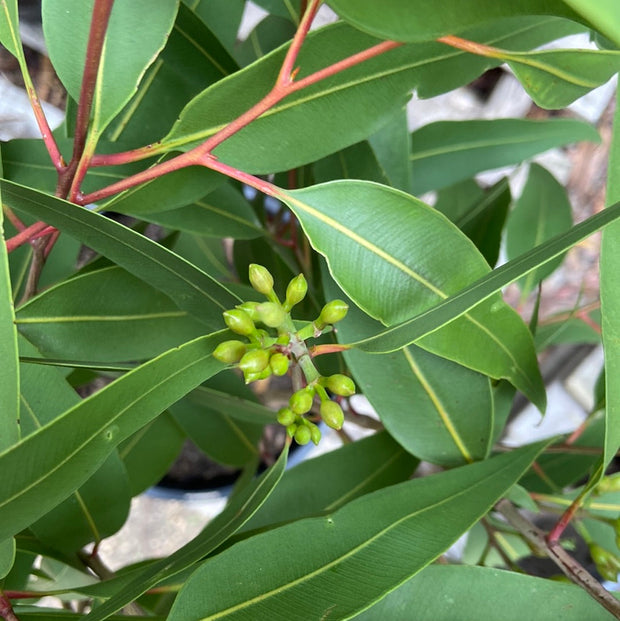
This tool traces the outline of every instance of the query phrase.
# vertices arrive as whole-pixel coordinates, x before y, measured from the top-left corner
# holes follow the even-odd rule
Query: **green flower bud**
[[[312,408],[314,392],[311,388],[307,387],[297,391],[290,397],[289,402],[290,409],[295,413],[301,415],[307,413]]]
[[[265,295],[269,295],[273,290],[274,281],[272,276],[268,270],[263,266],[256,264],[250,264],[249,269],[249,279],[252,286],[256,291]]]
[[[253,349],[244,354],[239,363],[239,367],[244,373],[244,375],[251,374],[260,374],[268,367],[269,361],[269,352],[262,349]]]
[[[287,346],[290,342],[290,334],[286,333],[285,333],[278,335],[276,342],[278,345]]]
[[[284,305],[285,309],[288,311],[295,305],[303,300],[307,292],[308,286],[305,278],[303,274],[300,274],[292,279],[288,285],[286,292],[286,299]]]
[[[335,374],[326,378],[324,383],[327,389],[338,396],[348,397],[355,394],[355,385],[352,379],[342,374]]]
[[[321,432],[318,426],[311,423],[309,423],[309,425],[311,433],[311,439],[314,444],[317,445],[319,444],[321,437]]]
[[[293,411],[287,407],[283,407],[278,411],[277,416],[277,421],[282,425],[286,427],[290,426],[296,421],[297,417]]]
[[[259,305],[256,310],[259,320],[264,324],[270,327],[276,328],[282,326],[286,319],[287,315],[283,308],[279,304],[272,302],[266,302]]]
[[[600,482],[597,487],[597,492],[601,494],[620,491],[620,472],[609,476],[604,477]]]
[[[256,310],[259,305],[259,302],[251,301],[246,301],[241,304],[237,305],[236,308],[245,311],[250,317],[254,321],[258,320],[258,316]]]
[[[288,425],[286,429],[286,431],[287,435],[291,438],[293,438],[298,427],[297,423],[293,423],[289,425]]]
[[[262,373],[258,373],[244,372],[244,380],[246,384],[248,384],[252,383],[261,379],[261,377]]]
[[[337,430],[342,428],[344,421],[344,414],[342,409],[338,403],[334,401],[329,400],[321,402],[320,411],[320,415],[323,421],[330,427]]]
[[[221,343],[217,346],[213,353],[214,358],[224,363],[228,364],[237,363],[246,352],[246,344],[240,341],[234,340],[230,340]]]
[[[269,364],[274,375],[278,376],[282,376],[286,374],[288,370],[290,361],[287,356],[279,352],[272,354],[270,359]]]
[[[308,426],[304,425],[299,425],[296,430],[294,434],[294,438],[296,442],[300,445],[305,445],[309,443],[312,437],[312,433]]]
[[[341,300],[333,300],[325,305],[321,311],[318,321],[319,325],[334,324],[342,320],[346,316],[348,309],[348,305]]]
[[[603,578],[610,581],[615,582],[617,581],[618,572],[620,569],[620,560],[613,554],[604,548],[596,544],[592,543],[589,546],[592,559],[595,563],[598,571]]]
[[[241,335],[248,336],[256,331],[256,329],[252,320],[248,313],[240,309],[233,309],[224,312],[223,314],[224,320],[231,331]]]

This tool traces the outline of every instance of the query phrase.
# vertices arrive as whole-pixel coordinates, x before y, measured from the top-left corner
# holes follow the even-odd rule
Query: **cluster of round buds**
[[[249,279],[253,288],[267,298],[267,302],[245,302],[223,313],[225,323],[232,332],[246,338],[246,340],[228,340],[218,345],[213,354],[216,359],[227,364],[236,364],[242,372],[247,383],[266,378],[272,375],[282,376],[287,373],[291,364],[298,364],[306,378],[307,386],[295,392],[289,400],[289,405],[278,412],[278,421],[286,427],[288,435],[301,444],[306,444],[312,440],[317,445],[321,436],[319,428],[305,416],[312,408],[316,395],[320,400],[319,415],[327,425],[335,429],[342,428],[344,416],[341,406],[330,398],[327,391],[339,396],[348,397],[355,393],[355,386],[352,380],[344,375],[338,374],[327,377],[321,376],[313,365],[304,342],[305,338],[316,336],[329,325],[336,323],[344,318],[349,306],[339,299],[328,302],[322,309],[318,318],[307,327],[296,331],[290,312],[293,307],[304,299],[307,292],[307,283],[302,273],[288,283],[285,301],[281,303],[274,291],[274,279],[265,267],[251,263],[249,270]]]

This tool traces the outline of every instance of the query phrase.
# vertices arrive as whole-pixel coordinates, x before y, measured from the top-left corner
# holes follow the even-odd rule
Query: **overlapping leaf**
[[[426,566],[477,520],[516,480],[541,450],[541,445],[532,445],[508,454],[433,476],[401,483],[364,496],[324,517],[301,520],[240,542],[206,562],[195,572],[180,592],[169,616],[170,621],[205,619],[253,620],[263,618],[290,617],[302,609],[306,618],[346,619],[367,607]],[[369,571],[369,567],[381,567],[381,572]]]
[[[614,0],[599,0],[595,4],[587,0],[564,0],[565,4],[572,8],[586,19],[597,28],[600,32],[620,46],[620,5]]]
[[[388,187],[361,181],[343,181],[324,184],[295,191],[281,192],[280,197],[296,214],[315,249],[326,257],[330,271],[339,285],[358,306],[387,325],[393,325],[426,311],[489,271],[488,264],[469,240],[443,216],[421,201]],[[427,350],[493,377],[508,379],[544,410],[545,395],[529,331],[516,313],[496,296],[436,333],[420,340],[418,344]]]
[[[13,447],[0,453],[0,469],[3,473],[0,483],[0,541],[15,534],[42,516],[67,497],[95,472],[117,445],[199,384],[222,369],[222,364],[212,358],[211,353],[218,342],[225,338],[221,333],[200,338],[169,351],[126,374],[85,400],[65,412]]]

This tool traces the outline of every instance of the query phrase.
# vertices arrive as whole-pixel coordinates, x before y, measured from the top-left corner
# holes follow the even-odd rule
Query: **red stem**
[[[14,613],[11,603],[7,595],[0,589],[0,617],[7,621],[19,621],[18,617]]]
[[[23,244],[30,241],[38,234],[49,226],[44,222],[38,222],[21,231],[16,235],[6,241],[7,252],[11,252]]]
[[[37,94],[32,84],[26,83],[26,90],[30,103],[32,109],[43,140],[51,160],[55,168],[59,173],[63,171],[65,167],[65,163],[57,145]]]
[[[585,487],[562,515],[556,524],[547,536],[547,540],[550,545],[558,543],[564,531],[580,507],[584,499],[590,491],[587,486]]]

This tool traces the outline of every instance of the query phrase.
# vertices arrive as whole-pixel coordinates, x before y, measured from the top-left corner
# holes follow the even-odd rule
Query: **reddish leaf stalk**
[[[585,499],[590,492],[590,489],[586,486],[575,499],[568,508],[562,515],[556,524],[547,536],[547,540],[550,545],[554,545],[558,543],[564,531],[583,503]]]
[[[7,252],[11,252],[21,245],[30,241],[43,231],[49,227],[45,222],[38,222],[21,231],[16,235],[6,241]]]
[[[0,617],[7,621],[19,621],[18,617],[14,613],[11,603],[7,595],[0,589]]]
[[[437,41],[458,49],[474,54],[494,58],[503,59],[505,55],[502,50],[458,37],[451,35],[447,35],[437,39]]]
[[[57,145],[37,94],[32,84],[29,76],[25,78],[26,86],[26,91],[42,138],[55,169],[60,173],[65,169],[65,163]]]

